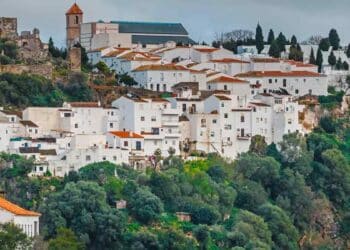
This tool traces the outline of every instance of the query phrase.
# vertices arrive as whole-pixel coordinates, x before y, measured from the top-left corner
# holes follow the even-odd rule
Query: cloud
[[[111,20],[151,21],[168,22],[181,22],[188,30],[194,40],[211,42],[216,32],[222,32],[242,28],[254,30],[258,21],[261,24],[267,36],[267,32],[271,28],[277,33],[281,31],[288,37],[295,34],[300,41],[314,34],[328,35],[329,28],[336,28],[344,44],[350,43],[350,17],[348,13],[350,6],[350,1],[346,0],[331,1],[327,0],[197,0],[193,1],[185,0],[150,0],[146,1],[134,0],[81,0],[77,2],[85,12],[84,21]],[[17,16],[19,20],[19,30],[30,30],[36,27],[40,29],[44,41],[52,36],[57,44],[64,45],[65,33],[65,12],[73,2],[69,0],[58,1],[50,0],[1,0],[0,16]]]

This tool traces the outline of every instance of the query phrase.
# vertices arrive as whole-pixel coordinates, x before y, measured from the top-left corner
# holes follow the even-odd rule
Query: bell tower
[[[66,42],[67,48],[68,50],[73,47],[76,43],[80,41],[81,25],[83,22],[83,12],[80,8],[75,2],[66,13]]]

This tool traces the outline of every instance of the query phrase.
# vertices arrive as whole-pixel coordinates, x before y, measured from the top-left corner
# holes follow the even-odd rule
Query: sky
[[[350,0],[170,0],[76,0],[84,12],[84,22],[88,22],[101,20],[108,21],[114,20],[133,21],[176,22],[181,22],[188,31],[193,40],[210,42],[215,38],[215,34],[238,29],[248,29],[254,31],[258,22],[262,26],[266,39],[269,28],[273,29],[276,36],[281,30],[289,39],[294,33],[300,42],[313,35],[318,34],[326,37],[331,28],[336,28],[341,39],[343,45],[350,43]],[[0,0],[0,16],[17,17],[19,30],[31,30],[36,27],[40,29],[42,40],[46,42],[51,35],[58,46],[63,46],[65,39],[65,12],[73,4],[75,0]]]

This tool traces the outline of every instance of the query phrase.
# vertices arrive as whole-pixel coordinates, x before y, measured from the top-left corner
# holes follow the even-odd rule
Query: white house
[[[39,235],[39,219],[41,215],[40,213],[33,212],[20,207],[1,197],[0,198],[0,223],[12,223],[18,227],[29,237],[33,237]]]

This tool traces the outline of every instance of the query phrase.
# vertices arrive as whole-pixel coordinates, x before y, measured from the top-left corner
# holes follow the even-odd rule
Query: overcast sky
[[[259,21],[267,37],[268,30],[272,28],[276,34],[281,31],[289,38],[294,33],[299,40],[303,40],[314,34],[327,36],[330,28],[336,28],[341,38],[341,44],[348,44],[350,40],[350,0],[170,0],[78,0],[77,2],[84,11],[84,21],[113,20],[140,21],[181,22],[189,32],[194,41],[212,41],[214,34],[235,29],[249,29],[255,31],[256,25]],[[65,37],[65,12],[72,4],[74,0],[0,0],[0,16],[18,16],[19,30],[27,30],[36,27],[40,29],[44,42],[52,35],[57,44],[63,45]]]

